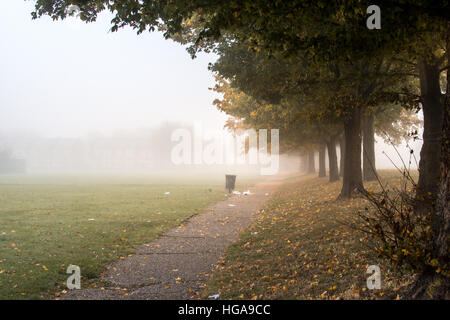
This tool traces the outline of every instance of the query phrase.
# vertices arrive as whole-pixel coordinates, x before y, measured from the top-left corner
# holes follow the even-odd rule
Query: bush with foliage
[[[427,273],[439,274],[445,277],[450,277],[448,265],[441,265],[433,252],[432,233],[432,211],[425,214],[418,214],[416,208],[418,201],[423,201],[417,198],[417,185],[408,168],[404,165],[404,169],[398,169],[402,174],[401,182],[399,187],[385,185],[378,179],[381,189],[380,193],[369,190],[360,190],[363,197],[368,200],[372,208],[366,207],[364,211],[358,213],[361,223],[358,229],[372,236],[379,244],[374,249],[379,257],[387,259],[393,268],[399,271],[408,271],[419,274]],[[411,150],[411,157],[414,155]]]

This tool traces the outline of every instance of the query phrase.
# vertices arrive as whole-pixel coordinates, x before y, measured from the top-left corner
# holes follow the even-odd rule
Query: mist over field
[[[212,143],[210,139],[202,139],[196,135],[193,126],[179,123],[172,123],[167,122],[153,128],[121,132],[105,135],[98,133],[87,134],[80,137],[49,137],[27,134],[0,134],[0,149],[4,157],[8,157],[21,162],[21,169],[10,172],[34,174],[47,173],[99,173],[103,174],[126,173],[150,173],[173,172],[179,174],[191,170],[195,172],[244,172],[257,174],[260,166],[248,164],[248,155],[245,164],[240,164],[234,159],[224,159],[221,164],[174,164],[171,158],[172,149],[177,145],[177,141],[172,141],[171,137],[173,132],[178,129],[183,128],[192,132],[192,139],[197,139],[203,142],[202,148]],[[383,143],[382,138],[377,138],[380,142],[376,144],[376,156],[377,166],[381,169],[395,169],[391,161],[396,165],[401,167],[401,161],[393,146]],[[300,170],[300,156],[295,154],[285,154],[280,156],[280,173],[287,172],[294,172]],[[421,141],[409,142],[415,152],[416,160],[412,160],[411,167],[415,169],[420,158],[419,152]],[[405,161],[409,159],[409,151],[405,145],[396,147]],[[228,132],[222,131],[224,138],[222,148],[227,151],[226,139],[233,141],[232,136]],[[243,146],[235,145],[236,153],[243,153]],[[316,167],[319,159],[316,155]],[[217,130],[216,135],[222,133]]]
[[[57,22],[57,28],[49,18],[31,22],[29,14],[33,7],[31,2],[0,3],[2,45],[0,53],[1,85],[3,89],[0,93],[0,152],[22,162],[20,172],[33,173],[104,172],[147,172],[199,170],[244,171],[257,171],[256,166],[230,165],[191,165],[182,167],[173,164],[170,158],[171,149],[177,144],[171,140],[171,135],[176,129],[187,128],[196,136],[203,137],[204,145],[213,138],[231,139],[231,135],[224,127],[227,116],[212,106],[212,101],[220,95],[207,89],[214,86],[214,76],[207,69],[208,62],[216,60],[215,54],[203,54],[192,61],[182,45],[162,39],[161,34],[144,34],[138,37],[132,30],[126,29],[119,33],[109,34],[109,14],[102,14],[97,24],[85,24],[72,18],[62,22]],[[394,168],[384,152],[399,166],[400,160],[393,147],[377,137],[376,150],[376,161],[379,168]],[[297,155],[280,159],[280,170],[297,170],[299,166]],[[418,162],[421,141],[410,142]],[[409,159],[409,151],[404,144],[398,147],[403,159]],[[200,122],[205,132],[194,132],[193,127],[195,122]],[[94,52],[100,59],[95,59],[90,52]],[[284,139],[281,133],[280,142]]]

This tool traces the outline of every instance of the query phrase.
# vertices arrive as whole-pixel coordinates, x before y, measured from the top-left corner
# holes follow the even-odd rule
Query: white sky
[[[185,122],[202,121],[205,127],[221,129],[226,116],[215,109],[211,103],[217,95],[208,89],[214,85],[214,78],[207,68],[208,63],[216,58],[212,55],[202,55],[193,61],[181,45],[169,40],[165,40],[160,33],[147,33],[137,36],[135,31],[127,28],[116,33],[109,32],[111,15],[102,14],[96,23],[85,24],[72,18],[63,22],[54,22],[47,17],[33,21],[30,15],[34,6],[33,1],[1,0],[0,5],[0,131],[33,131],[46,136],[76,137],[91,132],[109,133],[121,129],[133,129],[152,126],[166,120]]]

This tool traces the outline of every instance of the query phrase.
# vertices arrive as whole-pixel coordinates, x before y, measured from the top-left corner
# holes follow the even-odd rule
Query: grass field
[[[155,239],[165,231],[177,225],[190,216],[225,197],[224,180],[223,175],[197,176],[169,176],[161,174],[149,176],[74,176],[0,176],[0,299],[48,299],[64,287],[67,278],[66,269],[70,264],[81,266],[82,285],[94,281],[108,264],[132,253],[138,245]],[[237,180],[237,189],[243,190],[249,185],[256,182],[257,178],[239,176]]]
[[[327,178],[317,178],[313,175],[294,179],[283,185],[266,206],[255,223],[243,234],[238,242],[229,247],[225,259],[213,273],[205,291],[200,294],[198,298],[206,298],[210,295],[219,293],[222,299],[372,299],[397,298],[397,291],[407,282],[407,277],[403,278],[391,271],[384,261],[379,259],[372,250],[374,243],[363,234],[349,227],[346,223],[354,221],[359,210],[363,210],[368,205],[365,199],[336,200],[340,190],[341,182],[329,183]],[[369,265],[378,265],[381,269],[382,288],[378,290],[367,290],[366,281],[366,270]],[[400,181],[400,174],[390,171],[381,171],[382,181],[391,185],[398,185]],[[378,186],[376,182],[364,184],[368,190],[378,191]]]

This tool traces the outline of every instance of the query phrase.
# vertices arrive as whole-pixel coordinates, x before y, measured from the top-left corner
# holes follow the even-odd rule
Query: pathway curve
[[[203,213],[193,216],[183,224],[167,232],[157,240],[139,247],[134,254],[109,266],[102,277],[110,286],[103,289],[91,289],[71,290],[60,299],[100,299],[104,300],[113,299],[150,299],[154,300],[167,299],[188,299],[203,288],[214,265],[221,260],[227,247],[238,239],[241,232],[247,228],[266,202],[284,180],[283,176],[274,176],[263,182],[257,184],[249,189],[251,193],[247,195],[241,194],[234,194],[226,199],[210,207]]]

